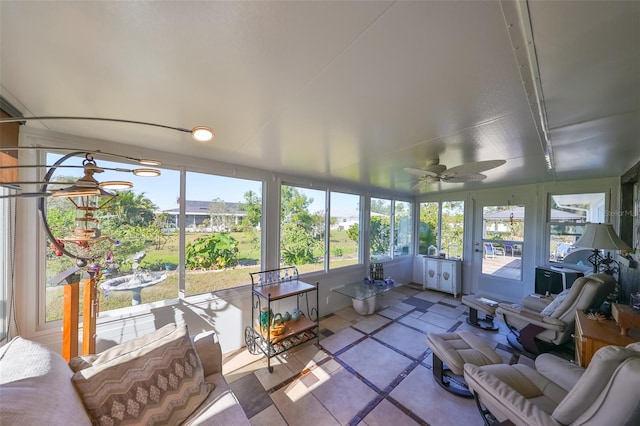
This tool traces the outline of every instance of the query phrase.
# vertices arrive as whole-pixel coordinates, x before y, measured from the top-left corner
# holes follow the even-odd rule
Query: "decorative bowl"
[[[271,328],[271,334],[274,336],[278,336],[284,334],[286,328],[285,324],[274,324]]]

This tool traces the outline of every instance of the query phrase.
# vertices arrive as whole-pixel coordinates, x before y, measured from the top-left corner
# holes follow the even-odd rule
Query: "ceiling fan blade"
[[[456,166],[446,170],[442,175],[448,177],[468,175],[472,175],[498,167],[506,163],[506,160],[489,160],[483,161],[469,163]]]
[[[446,165],[440,164],[428,164],[425,168],[424,170],[430,171],[430,172],[438,174],[438,175],[441,174],[447,169]]]
[[[483,180],[487,178],[487,176],[483,174],[477,173],[473,173],[475,174],[471,174],[448,176],[443,176],[442,181],[450,183],[455,183],[474,182]]]
[[[404,168],[404,171],[410,174],[412,174],[421,177],[426,176],[437,177],[438,175],[439,174],[428,170],[419,169],[411,168]]]

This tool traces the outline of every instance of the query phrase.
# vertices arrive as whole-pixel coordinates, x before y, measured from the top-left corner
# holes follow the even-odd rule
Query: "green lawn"
[[[187,271],[186,276],[185,290],[187,296],[201,294],[234,287],[251,283],[249,273],[258,271],[260,267],[260,248],[250,241],[248,234],[242,232],[230,233],[238,242],[241,255],[239,261],[240,265],[222,270],[212,271]],[[330,245],[330,264],[332,269],[357,263],[357,244],[347,238],[346,231],[332,231]],[[148,269],[162,270],[166,263],[177,265],[179,260],[178,251],[178,235],[172,235],[160,250],[148,249],[145,257],[141,263],[141,267]],[[178,274],[176,270],[162,272],[167,274],[167,278],[163,282],[141,290],[142,303],[149,303],[178,297]],[[63,301],[63,286],[46,287],[46,321],[62,319]],[[131,306],[131,291],[111,291],[106,298],[104,292],[99,288],[99,303],[100,311],[106,311]],[[324,269],[322,263],[315,264],[297,265],[300,274]],[[191,233],[186,235],[187,243],[207,234],[199,233]],[[316,255],[319,259],[323,259],[323,252],[319,251]],[[342,256],[335,256],[336,249],[340,249]]]

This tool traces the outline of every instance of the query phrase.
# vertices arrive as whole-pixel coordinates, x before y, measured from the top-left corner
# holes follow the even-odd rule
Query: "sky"
[[[261,188],[263,182],[250,180],[191,172],[187,172],[186,193],[186,199],[200,201],[211,201],[218,198],[226,202],[243,202],[245,192],[252,191],[262,196]],[[160,210],[174,209],[178,207],[177,201],[180,191],[179,178],[180,174],[178,171],[159,168],[162,174],[157,177],[141,177],[128,173],[107,170],[94,176],[99,182],[114,180],[125,180],[133,183],[133,192],[137,194],[142,192],[158,206]],[[350,212],[357,213],[356,197],[344,196],[335,192],[332,201],[332,210],[336,213],[343,215]],[[324,191],[299,188],[302,193],[313,199],[309,209],[312,213],[325,210],[324,197]],[[111,168],[134,169],[149,167],[127,164],[123,164],[100,160],[95,160],[98,167]],[[60,168],[52,175],[53,180],[58,176],[69,176],[82,177],[82,168]],[[47,165],[51,165],[62,156],[54,154],[47,154]],[[81,158],[67,159],[62,165],[81,165]]]

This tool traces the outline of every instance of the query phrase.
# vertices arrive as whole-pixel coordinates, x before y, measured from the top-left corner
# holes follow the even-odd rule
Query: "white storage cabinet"
[[[429,289],[449,293],[456,297],[461,293],[461,261],[456,259],[446,259],[426,256],[424,259],[424,266],[423,289]]]

